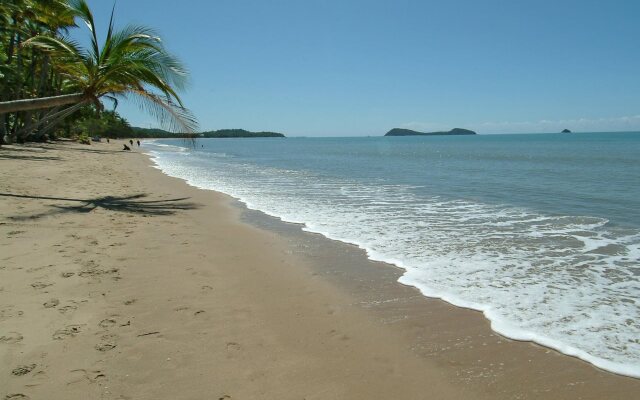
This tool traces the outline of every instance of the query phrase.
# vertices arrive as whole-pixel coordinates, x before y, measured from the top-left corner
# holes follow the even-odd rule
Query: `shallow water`
[[[491,321],[493,329],[514,339],[531,340],[579,357],[611,371],[640,378],[640,137],[640,133],[598,133],[588,134],[497,135],[452,137],[234,139],[202,139],[193,148],[179,140],[164,140],[144,144],[161,170],[199,187],[224,192],[245,202],[248,206],[289,221],[305,224],[305,229],[363,247],[373,259],[390,262],[406,270],[400,282],[418,287],[425,295],[438,297],[457,305],[482,310]]]

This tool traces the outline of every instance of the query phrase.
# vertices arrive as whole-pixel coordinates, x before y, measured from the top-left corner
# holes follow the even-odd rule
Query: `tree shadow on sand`
[[[106,196],[89,199],[81,199],[38,196],[22,195],[6,193],[0,193],[0,196],[5,197],[45,200],[51,200],[69,202],[78,202],[78,205],[49,205],[52,209],[45,212],[23,216],[13,216],[8,218],[14,220],[30,220],[67,213],[87,213],[99,208],[112,211],[146,215],[149,216],[170,215],[174,214],[178,211],[190,210],[199,208],[198,203],[186,202],[189,198],[180,198],[157,200],[140,200],[147,197],[147,194],[139,194],[120,197],[110,196]]]
[[[135,153],[135,151],[131,152],[132,151],[124,151],[121,149],[97,149],[90,146],[82,147],[74,147],[66,146],[62,144],[55,143],[50,145],[49,144],[49,148],[56,150],[62,151],[75,152],[79,152],[99,154],[112,154],[116,153],[121,154],[128,154]],[[130,143],[125,143],[128,145]]]
[[[38,147],[32,147],[19,148],[15,147],[0,147],[0,160],[18,160],[39,161],[56,160],[60,160],[60,157],[55,156],[41,155],[46,153],[45,149]]]

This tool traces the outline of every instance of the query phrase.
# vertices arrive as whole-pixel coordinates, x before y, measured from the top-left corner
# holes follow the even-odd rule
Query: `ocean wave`
[[[611,227],[606,219],[588,216],[546,215],[527,209],[423,195],[410,185],[366,184],[357,181],[317,175],[308,171],[272,168],[220,157],[177,157],[176,152],[161,149],[152,153],[155,164],[166,174],[184,179],[193,186],[223,192],[239,199],[249,207],[290,222],[304,224],[304,230],[322,234],[328,238],[354,244],[365,250],[371,259],[395,264],[405,271],[399,282],[418,288],[425,296],[440,298],[457,306],[479,310],[489,319],[493,330],[512,339],[532,341],[582,359],[611,372],[640,378],[640,308],[637,301],[640,290],[640,233],[630,228]]]

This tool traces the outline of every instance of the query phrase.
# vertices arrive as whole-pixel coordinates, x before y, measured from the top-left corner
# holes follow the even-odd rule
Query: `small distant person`
[[[110,143],[110,139],[108,137],[107,139],[107,143]]]
[[[129,151],[131,150],[130,147],[125,144],[123,144],[123,151]]]
[[[133,140],[130,139],[129,142],[132,147],[133,147]]]
[[[137,142],[137,146],[140,147],[140,141],[139,140],[135,141]]]

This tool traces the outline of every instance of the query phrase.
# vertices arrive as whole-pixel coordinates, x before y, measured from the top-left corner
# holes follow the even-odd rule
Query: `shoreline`
[[[438,398],[629,398],[640,389],[640,381],[598,370],[587,363],[533,344],[508,340],[491,331],[483,314],[422,296],[416,289],[398,283],[399,268],[367,259],[362,249],[315,234],[244,207],[227,195],[190,186],[182,180],[164,175],[146,155],[118,152],[119,141],[111,144],[95,144],[90,147],[71,144],[44,145],[33,155],[28,151],[13,160],[0,159],[3,177],[2,192],[31,196],[29,200],[3,197],[2,216],[3,282],[0,298],[4,304],[0,320],[1,351],[0,386],[32,398],[86,398],[88,394],[112,398],[194,397],[245,398],[416,398],[429,394]],[[94,199],[92,210],[69,210],[70,202],[58,199]],[[23,375],[11,374],[15,366],[36,364],[33,370]],[[43,305],[55,296],[59,303],[49,308]],[[138,198],[125,199],[144,192],[149,199]],[[115,204],[108,196],[122,199]]]
[[[288,220],[281,216],[262,210],[254,205],[247,199],[234,197],[232,194],[201,186],[189,179],[170,175],[162,170],[151,150],[145,153],[150,159],[153,166],[167,176],[178,179],[195,188],[202,190],[209,190],[229,196],[237,202],[241,208],[261,213],[284,224],[291,224],[298,227],[300,231],[319,235],[328,240],[334,241],[360,249],[369,260],[395,268],[403,272],[396,281],[401,284],[414,288],[425,297],[443,301],[457,308],[462,308],[481,313],[489,323],[492,331],[507,339],[535,344],[552,350],[569,357],[573,357],[588,363],[605,372],[631,378],[640,379],[640,373],[636,365],[616,363],[593,355],[577,347],[538,333],[522,329],[504,320],[499,316],[492,314],[491,306],[484,304],[465,301],[448,292],[440,291],[412,281],[408,276],[409,270],[402,261],[386,258],[381,254],[376,253],[360,242],[333,236],[328,232],[298,221]]]
[[[396,262],[375,256],[369,250],[358,243],[331,237],[326,233],[308,227],[305,223],[289,221],[256,208],[244,200],[213,189],[204,188],[192,183],[188,179],[172,176],[164,172],[154,159],[153,155],[145,153],[149,158],[153,167],[159,170],[166,176],[181,180],[186,184],[199,190],[210,191],[220,193],[233,199],[236,206],[246,213],[253,214],[253,218],[248,218],[247,222],[255,226],[256,220],[273,219],[271,223],[265,225],[271,229],[282,234],[282,229],[274,227],[280,223],[283,227],[289,226],[288,230],[294,231],[294,235],[305,235],[320,236],[320,241],[324,240],[336,243],[340,246],[354,247],[374,267],[390,268],[399,273],[394,282],[417,292],[426,299],[444,303],[456,310],[468,311],[481,314],[492,332],[509,341],[517,342],[538,347],[546,352],[550,350],[563,357],[568,357],[604,373],[618,376],[622,378],[638,379],[640,376],[635,376],[621,371],[620,367],[616,364],[607,368],[604,367],[609,361],[592,356],[579,349],[570,347],[560,350],[565,345],[547,337],[540,337],[532,338],[536,335],[527,331],[522,331],[511,335],[504,333],[506,330],[513,331],[518,329],[511,327],[503,329],[495,327],[500,323],[486,315],[486,307],[479,307],[472,305],[466,305],[456,301],[448,296],[442,296],[436,293],[431,294],[423,292],[423,288],[403,282],[405,268]]]

